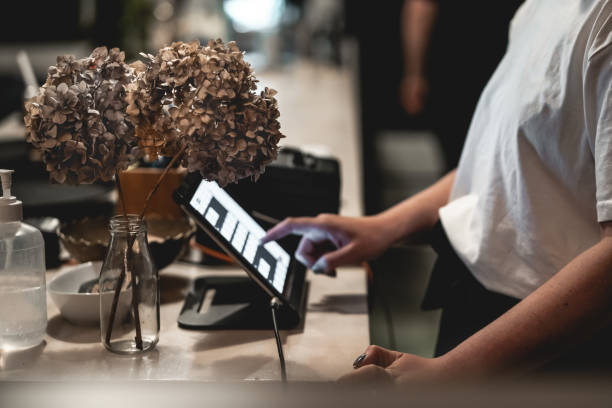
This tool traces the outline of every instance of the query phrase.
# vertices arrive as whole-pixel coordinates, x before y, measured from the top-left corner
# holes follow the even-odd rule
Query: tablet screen
[[[269,242],[262,246],[259,241],[265,234],[264,229],[234,201],[232,197],[219,187],[217,183],[202,180],[190,201],[190,205],[212,226],[216,229],[225,240],[253,266],[255,270],[275,288],[278,292],[283,293],[284,286],[291,258],[289,254],[276,242]]]

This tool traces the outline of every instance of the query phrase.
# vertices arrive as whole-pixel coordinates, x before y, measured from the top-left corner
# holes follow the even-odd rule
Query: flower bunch
[[[259,94],[255,94],[256,82],[251,68],[234,42],[224,44],[221,40],[211,41],[202,46],[198,41],[189,43],[177,42],[158,51],[157,55],[143,54],[146,60],[143,67],[139,67],[136,81],[128,87],[127,112],[136,128],[137,142],[149,157],[154,158],[158,155],[172,155],[182,149],[186,150],[183,163],[190,171],[199,171],[204,178],[218,181],[222,186],[248,176],[256,177],[263,172],[264,166],[277,157],[277,143],[283,136],[277,119],[279,115],[274,91],[267,88]]]
[[[220,40],[211,40],[207,44],[176,42],[153,54],[142,54],[145,61],[126,65],[124,53],[117,49],[96,48],[89,57],[80,60],[71,55],[58,57],[56,66],[51,66],[40,94],[26,102],[25,124],[28,131],[27,140],[40,152],[53,181],[76,184],[111,180],[115,173],[126,168],[140,154],[154,161],[159,155],[170,156],[181,155],[182,163],[190,171],[199,171],[203,177],[225,185],[245,177],[258,178],[265,166],[277,157],[279,139],[283,137],[278,120],[279,112],[274,90],[268,88],[256,94],[257,82],[251,68],[234,42],[224,43]]]
[[[190,171],[199,171],[204,178],[215,180],[222,185],[250,176],[256,178],[264,171],[266,165],[276,158],[278,153],[278,142],[283,136],[280,131],[280,125],[278,121],[279,113],[275,97],[276,91],[267,88],[258,95],[252,93],[247,100],[236,103],[213,103],[203,113],[209,120],[196,128],[184,118],[178,125],[184,135],[188,150],[184,163]]]
[[[100,47],[94,50],[88,58],[78,59],[70,55],[57,57],[57,65],[49,67],[48,75],[39,95],[26,101],[25,125],[28,132],[26,138],[41,154],[52,181],[71,184],[92,183],[97,180],[110,181],[118,170],[126,169],[137,154],[134,126],[127,118],[126,85],[134,81],[134,70],[124,62],[125,56],[119,49]]]

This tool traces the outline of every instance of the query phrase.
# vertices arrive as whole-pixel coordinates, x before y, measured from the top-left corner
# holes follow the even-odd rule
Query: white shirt
[[[449,204],[440,209],[441,222],[453,247],[477,279],[490,290],[519,298],[527,296],[582,252],[600,241],[599,222],[612,220],[612,0],[527,0],[518,11],[511,24],[508,50],[484,91],[475,112],[458,169]]]

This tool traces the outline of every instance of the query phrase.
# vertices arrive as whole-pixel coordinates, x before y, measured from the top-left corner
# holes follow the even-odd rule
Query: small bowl
[[[88,262],[63,270],[48,283],[48,291],[53,301],[58,308],[62,316],[71,323],[78,325],[94,325],[99,324],[100,316],[100,302],[99,293],[79,293],[79,289],[81,285],[94,279],[98,278],[102,264],[101,262]],[[131,301],[131,290],[127,289],[126,296],[120,296],[117,309],[117,315],[119,319],[125,318],[130,311]],[[102,295],[110,298],[106,304],[112,303],[113,292],[107,292]]]
[[[61,225],[58,231],[58,236],[69,254],[80,262],[95,261],[102,261],[105,256],[109,240],[109,217],[97,217],[91,218],[87,217],[82,219]],[[196,227],[187,219],[173,219],[151,216],[146,217],[149,246],[152,258],[159,271],[170,264],[181,255],[190,238],[196,232]]]

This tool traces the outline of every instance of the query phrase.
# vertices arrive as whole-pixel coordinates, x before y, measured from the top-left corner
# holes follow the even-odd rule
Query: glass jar
[[[106,349],[121,354],[133,354],[147,351],[154,348],[159,338],[160,319],[159,315],[160,301],[157,270],[151,256],[147,242],[146,224],[142,218],[136,215],[118,215],[110,219],[110,242],[104,262],[101,269],[99,281],[100,295],[100,318],[101,340]]]

